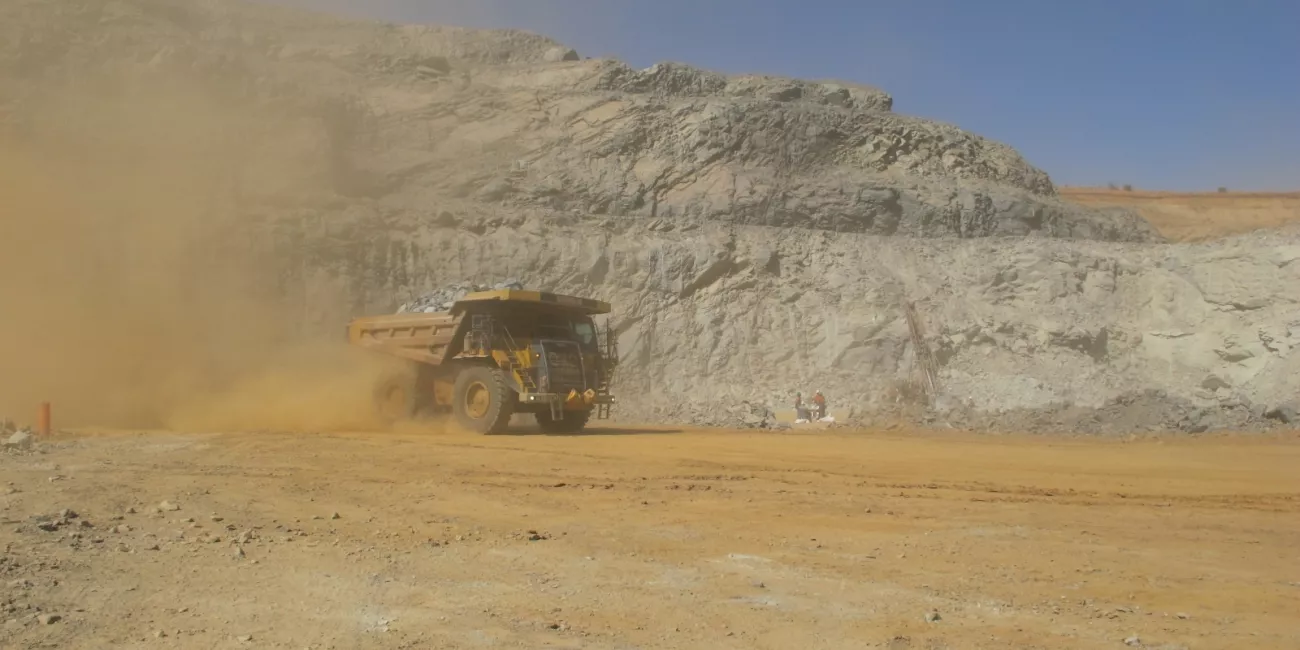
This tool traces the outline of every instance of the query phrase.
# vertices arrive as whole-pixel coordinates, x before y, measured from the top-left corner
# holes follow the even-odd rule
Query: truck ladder
[[[518,345],[506,327],[501,326],[500,330],[502,339],[504,343],[507,366],[526,393],[536,393],[537,389],[535,383],[525,367],[518,360]]]
[[[598,396],[608,396],[611,390],[612,374],[619,361],[618,357],[617,340],[612,327],[607,321],[603,330],[599,330],[602,341],[602,365],[599,381],[595,391]],[[612,407],[610,403],[597,404],[596,413],[597,420],[609,419]]]

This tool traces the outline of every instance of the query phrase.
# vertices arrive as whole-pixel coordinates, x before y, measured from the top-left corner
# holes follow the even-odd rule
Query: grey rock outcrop
[[[30,430],[25,429],[13,433],[7,437],[4,443],[4,447],[8,449],[27,450],[33,445],[33,436]]]
[[[1088,210],[1059,200],[1048,177],[1010,148],[953,126],[892,113],[892,97],[877,88],[835,81],[816,82],[755,75],[733,77],[667,62],[639,71],[612,60],[579,60],[576,53],[547,38],[518,31],[384,25],[227,1],[196,3],[156,0],[103,3],[55,0],[39,11],[27,2],[0,11],[9,26],[8,56],[0,56],[0,74],[27,76],[37,58],[46,71],[184,75],[187,80],[206,79],[215,97],[231,95],[299,113],[323,127],[295,144],[331,152],[302,173],[331,179],[331,189],[350,198],[382,198],[408,210],[453,198],[473,198],[507,210],[538,209],[565,213],[639,217],[922,237],[1042,236],[1127,241],[1155,240],[1158,236],[1134,212]],[[0,102],[19,104],[31,98],[0,90]],[[94,29],[100,38],[79,38]]]
[[[940,421],[979,428],[1003,425],[1028,431],[1123,431],[1127,422],[1135,429],[1245,429],[1268,425],[1254,404],[1281,404],[1300,391],[1300,295],[1290,255],[1300,244],[1300,232],[1261,233],[1218,242],[1192,245],[1157,245],[992,238],[970,241],[885,237],[622,218],[561,219],[519,215],[481,233],[454,227],[434,227],[398,237],[383,234],[335,251],[328,267],[354,259],[387,266],[378,284],[355,280],[349,289],[364,313],[391,310],[393,296],[471,276],[485,280],[518,276],[526,285],[610,300],[622,359],[614,387],[625,396],[616,412],[622,420],[743,424],[746,403],[783,407],[797,390],[823,389],[839,422],[874,422],[898,410],[897,386],[918,377],[916,356],[901,305],[915,301],[940,367]],[[1223,294],[1270,297],[1267,305],[1245,310],[1220,301]],[[1257,270],[1242,272],[1236,251],[1248,251]],[[1227,284],[1197,285],[1196,278],[1234,278]],[[288,241],[300,241],[306,234],[288,232]]]
[[[460,165],[436,166],[436,177],[410,168],[384,170],[394,193],[438,191],[516,209],[536,209],[582,214],[728,222],[734,224],[927,237],[1042,236],[1133,241],[1156,240],[1156,233],[1130,211],[1086,209],[1059,201],[1048,178],[1007,147],[949,126],[891,113],[892,98],[879,90],[840,83],[818,83],[756,76],[733,78],[676,64],[662,64],[637,72],[618,62],[594,60],[558,66],[524,66],[476,71],[473,84],[445,89],[433,106],[420,108],[427,121],[395,119],[378,138],[389,143],[421,143],[419,128],[453,136],[463,121],[444,118],[453,114],[482,116],[474,137],[485,154],[466,161],[462,144],[439,144],[422,152],[408,151],[401,160],[457,155]]]

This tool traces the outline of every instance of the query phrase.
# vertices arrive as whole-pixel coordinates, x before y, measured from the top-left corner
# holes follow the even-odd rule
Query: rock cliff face
[[[618,378],[624,418],[709,421],[722,404],[784,405],[795,390],[824,390],[841,419],[870,420],[907,402],[917,356],[900,308],[915,302],[940,365],[941,410],[974,421],[980,413],[1052,413],[1064,405],[1107,412],[1116,398],[1158,389],[1172,407],[1145,425],[1195,428],[1230,410],[1233,426],[1249,423],[1260,408],[1293,394],[1300,332],[1295,234],[1261,234],[1196,246],[1162,244],[1147,223],[1126,210],[1089,210],[1060,201],[1049,179],[1008,147],[946,125],[894,114],[888,93],[847,83],[720,75],[673,63],[636,71],[616,61],[584,60],[558,43],[530,34],[360,23],[236,2],[24,0],[0,8],[0,102],[8,141],[91,149],[99,155],[163,160],[204,170],[207,193],[199,197],[226,242],[239,242],[275,269],[267,283],[307,330],[333,333],[348,316],[394,308],[426,290],[461,281],[491,283],[516,276],[530,286],[613,301],[623,365]],[[1070,428],[1047,417],[1024,426]]]
[[[516,216],[488,228],[435,224],[407,234],[351,241],[333,255],[386,271],[374,282],[344,272],[334,279],[358,300],[351,311],[381,311],[417,292],[467,276],[495,280],[518,275],[534,286],[608,299],[619,307],[615,319],[623,361],[617,388],[627,397],[619,413],[632,420],[711,422],[725,408],[747,401],[782,408],[796,391],[824,390],[840,420],[873,421],[906,408],[907,385],[919,379],[919,369],[902,306],[914,301],[940,366],[940,411],[952,424],[1011,424],[1031,429],[1105,428],[1106,422],[1078,415],[1114,411],[1115,401],[1149,393],[1135,413],[1122,413],[1132,427],[1254,426],[1271,406],[1287,402],[1299,387],[1300,311],[1295,260],[1300,253],[1300,232],[1264,233],[1210,244],[1161,246],[1021,239],[927,240],[801,230],[781,232],[716,224],[677,226],[665,221],[626,218],[595,220]],[[1068,405],[1083,409],[1065,417],[1056,414]]]
[[[478,197],[516,207],[537,207],[581,213],[700,219],[740,224],[926,237],[1042,234],[1063,237],[1140,240],[1152,237],[1144,223],[1123,212],[1091,212],[1059,202],[1046,175],[1027,164],[1011,149],[944,125],[892,114],[890,97],[878,90],[837,83],[813,83],[762,77],[729,78],[679,65],[663,64],[638,72],[616,62],[600,61],[496,72],[488,78],[493,90],[450,99],[457,107],[475,103],[476,98],[517,94],[522,87],[532,87],[536,106],[518,100],[514,116],[539,113],[515,131],[510,171],[468,181],[481,188]]]
[[[1047,175],[1026,163],[1013,149],[950,126],[894,114],[890,95],[877,89],[839,82],[811,82],[763,76],[730,77],[668,62],[638,71],[614,60],[584,60],[553,41],[527,33],[368,24],[231,2],[183,3],[172,0],[137,0],[110,3],[60,0],[10,4],[3,73],[16,80],[89,79],[105,74],[178,74],[218,95],[294,107],[322,127],[309,136],[331,153],[333,190],[349,197],[381,198],[416,213],[451,198],[468,198],[506,210],[535,208],[571,214],[707,220],[738,224],[926,237],[1009,235],[1140,241],[1156,238],[1143,220],[1124,210],[1088,210],[1059,201]],[[20,87],[5,92],[11,102],[23,100]]]

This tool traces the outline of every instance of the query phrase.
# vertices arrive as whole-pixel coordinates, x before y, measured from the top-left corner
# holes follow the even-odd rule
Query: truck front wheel
[[[515,409],[515,395],[507,384],[505,373],[498,369],[472,365],[460,371],[456,379],[453,392],[453,412],[458,424],[469,431],[484,434],[504,433]]]

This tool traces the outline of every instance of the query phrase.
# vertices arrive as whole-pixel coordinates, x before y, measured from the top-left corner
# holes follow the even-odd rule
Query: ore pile
[[[517,280],[512,279],[490,285],[461,282],[443,287],[434,291],[422,295],[414,300],[400,306],[396,313],[432,313],[449,311],[455,303],[470,293],[482,291],[507,289],[522,290],[524,286]]]

